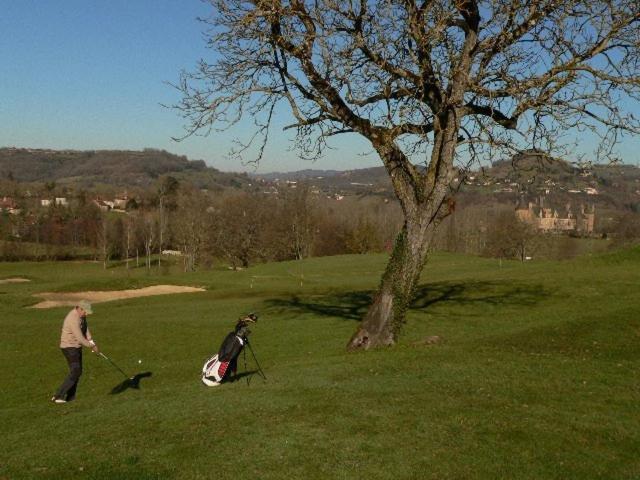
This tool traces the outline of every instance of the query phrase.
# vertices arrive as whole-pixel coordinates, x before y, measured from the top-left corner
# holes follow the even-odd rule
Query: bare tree
[[[129,270],[130,268],[130,257],[135,225],[135,218],[129,213],[125,218],[124,223],[125,229],[123,241],[124,245],[123,244],[124,257],[125,255],[126,269]]]
[[[640,98],[640,7],[637,0],[533,0],[519,3],[509,0],[452,0],[439,2],[408,0],[209,0],[213,14],[205,19],[207,44],[217,52],[212,63],[202,59],[196,71],[183,73],[177,86],[183,94],[178,108],[187,122],[187,135],[230,127],[249,115],[257,127],[235,153],[242,156],[255,147],[256,160],[261,157],[279,101],[290,107],[297,146],[305,157],[315,158],[323,152],[328,137],[351,132],[368,140],[386,168],[403,211],[404,223],[374,301],[347,347],[354,349],[393,344],[403,323],[436,228],[452,208],[454,166],[531,148],[556,154],[569,136],[598,135],[598,154],[606,155],[623,132],[640,133],[639,120],[629,113]]]
[[[157,214],[152,211],[141,212],[138,218],[140,222],[140,235],[145,249],[147,270],[150,272],[151,268],[151,257],[154,244],[156,241],[156,230],[158,226],[158,221]]]
[[[247,268],[253,260],[262,256],[261,239],[263,232],[262,224],[269,221],[268,213],[262,210],[266,200],[259,197],[242,193],[225,197],[214,216],[214,228],[212,228],[214,248],[218,255],[227,258],[234,270],[240,267]]]
[[[527,259],[531,257],[542,243],[543,237],[533,226],[518,219],[511,209],[500,211],[489,228],[485,249],[484,253],[499,258],[516,258],[523,262]]]
[[[207,204],[206,197],[196,189],[192,188],[182,187],[177,196],[177,207],[176,207],[174,224],[176,240],[180,246],[183,256],[185,272],[195,270],[200,254],[205,242],[205,236],[209,226],[209,213],[207,213]]]
[[[109,237],[109,220],[107,214],[101,214],[101,220],[100,227],[99,242],[101,253],[101,257],[103,265],[103,269],[107,269],[111,251],[110,252]]]
[[[166,176],[160,180],[158,190],[158,225],[159,229],[158,246],[158,267],[161,267],[161,261],[167,227],[168,216],[166,214],[166,205],[167,201],[170,197],[174,196],[178,188],[179,182],[174,177]]]
[[[284,203],[282,215],[287,228],[286,236],[292,253],[295,259],[302,259],[310,255],[311,248],[315,231],[315,209],[313,203],[309,185],[305,183],[299,183],[295,189],[285,190],[282,199]]]
[[[632,245],[640,242],[640,215],[632,212],[626,212],[626,213],[619,215],[615,220],[612,226],[611,233],[613,238],[612,245],[615,248]]]
[[[382,250],[382,243],[380,240],[378,231],[375,225],[371,219],[364,217],[366,218],[361,218],[355,223],[347,234],[345,241],[347,249],[351,253],[365,254]]]

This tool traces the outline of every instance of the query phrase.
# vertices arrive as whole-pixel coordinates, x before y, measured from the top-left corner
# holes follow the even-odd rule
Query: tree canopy
[[[460,125],[458,146],[495,156],[497,148],[554,150],[569,131],[596,133],[602,141],[601,153],[607,153],[621,132],[640,133],[640,121],[632,113],[639,105],[640,62],[638,57],[640,8],[638,1],[573,1],[537,0],[519,3],[506,0],[472,1],[269,1],[210,0],[213,15],[204,19],[208,44],[216,53],[211,62],[203,58],[195,72],[184,72],[178,86],[184,93],[180,107],[188,121],[189,132],[210,128],[225,128],[249,114],[258,125],[246,142],[265,140],[276,102],[286,101],[295,120],[289,127],[297,129],[297,145],[306,156],[314,157],[322,152],[327,136],[356,131],[372,141],[383,138],[396,143],[417,163],[425,163],[425,147],[434,147],[434,136],[443,126],[438,114],[455,105]]]

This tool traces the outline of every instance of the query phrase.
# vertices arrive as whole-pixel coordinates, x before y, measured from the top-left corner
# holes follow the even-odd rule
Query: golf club
[[[128,379],[132,379],[135,377],[131,377],[126,374],[123,370],[108,357],[103,353],[99,351],[99,355],[105,359],[115,368],[121,373]]]

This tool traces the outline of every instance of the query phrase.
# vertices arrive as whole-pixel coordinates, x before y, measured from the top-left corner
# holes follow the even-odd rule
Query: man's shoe
[[[51,398],[51,401],[55,403],[60,404],[67,403],[67,400],[66,400],[62,398],[58,398],[54,396],[54,397]]]

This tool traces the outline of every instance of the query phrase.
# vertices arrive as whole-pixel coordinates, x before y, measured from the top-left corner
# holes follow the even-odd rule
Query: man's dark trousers
[[[76,391],[79,379],[82,373],[82,347],[60,348],[67,361],[69,368],[69,373],[61,385],[56,394],[56,398],[66,399],[68,401],[73,400],[76,394]]]

